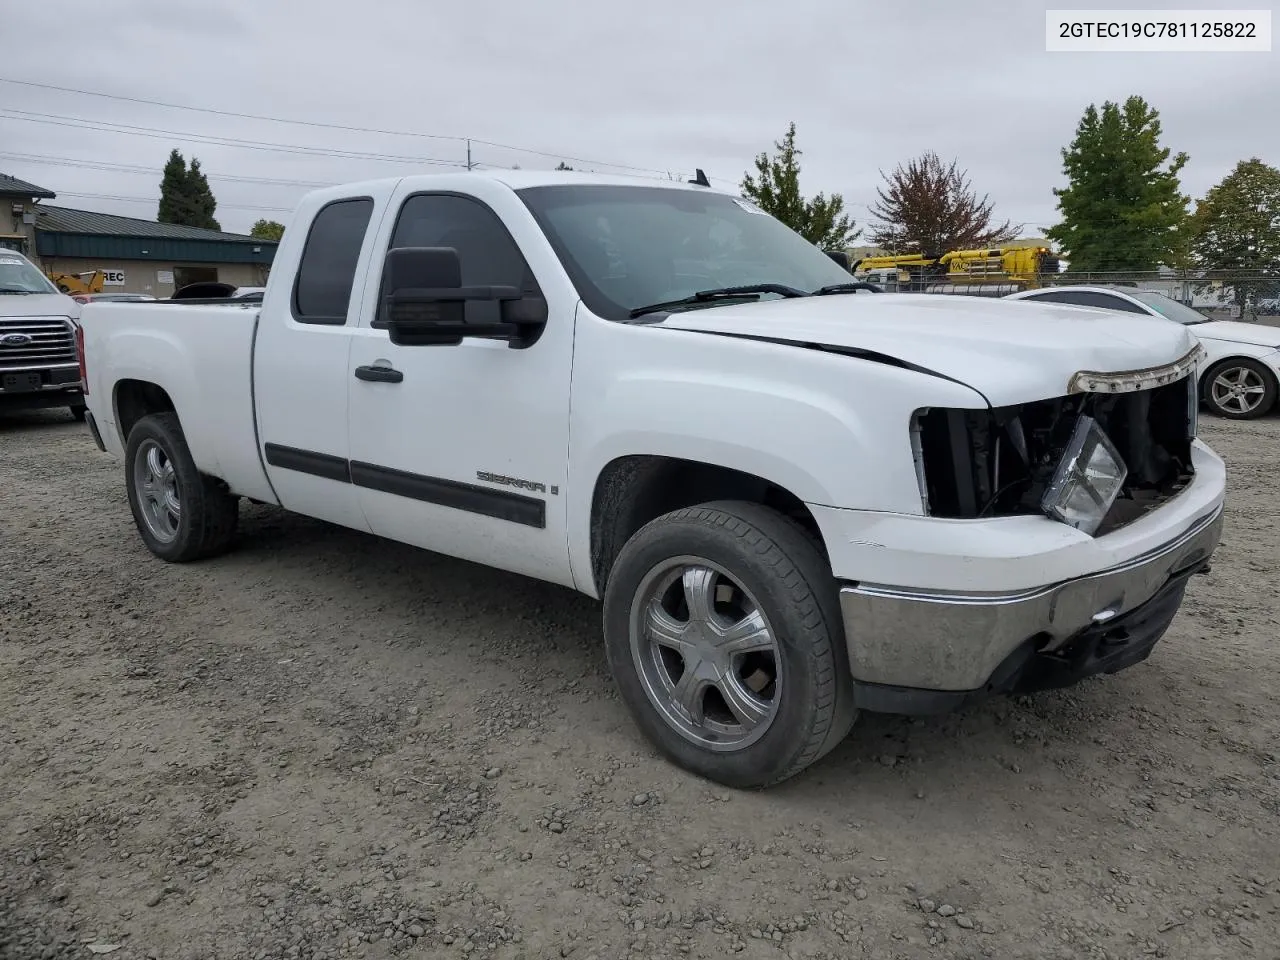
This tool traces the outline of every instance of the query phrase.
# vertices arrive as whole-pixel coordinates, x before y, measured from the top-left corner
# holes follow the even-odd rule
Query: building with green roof
[[[53,278],[86,277],[101,270],[105,279],[104,290],[166,297],[190,282],[218,281],[239,286],[262,286],[279,243],[238,234],[51,205],[55,192],[0,173],[0,244],[24,253]],[[4,231],[6,213],[13,219],[13,231]]]

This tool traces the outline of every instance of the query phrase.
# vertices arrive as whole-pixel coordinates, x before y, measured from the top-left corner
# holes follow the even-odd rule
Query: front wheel
[[[605,596],[604,629],[608,658],[623,698],[646,737],[672,762],[713,781],[740,788],[769,786],[794,776],[835,747],[847,734],[855,715],[837,592],[831,572],[817,545],[797,524],[773,510],[749,502],[717,502],[675,511],[648,523],[624,545],[610,574]]]
[[[1271,370],[1263,364],[1250,358],[1235,358],[1222,361],[1205,375],[1204,398],[1211,411],[1221,417],[1232,419],[1253,419],[1266,415],[1274,405],[1277,397],[1277,380]]]
[[[131,429],[126,446],[126,487],[131,510],[142,539],[153,554],[169,562],[185,562],[213,555],[225,549],[233,539],[238,521],[238,499],[227,492],[217,480],[200,473],[189,451],[177,416],[171,412],[144,416]]]

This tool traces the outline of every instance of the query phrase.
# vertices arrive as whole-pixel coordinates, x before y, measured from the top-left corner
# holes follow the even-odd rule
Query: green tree
[[[189,167],[181,153],[175,147],[162,170],[161,194],[157,218],[158,222],[199,227],[217,230],[221,227],[213,215],[217,205],[205,175],[201,170],[198,159],[193,158]]]
[[[1100,111],[1091,103],[1077,126],[1074,141],[1061,151],[1069,186],[1054,189],[1062,221],[1047,231],[1047,237],[1059,245],[1072,271],[1146,271],[1176,261],[1184,246],[1182,232],[1187,226],[1189,198],[1180,192],[1179,174],[1189,158],[1185,152],[1173,154],[1159,143],[1162,131],[1158,112],[1139,96],[1130,96],[1122,106],[1107,100]]]
[[[285,229],[284,225],[275,221],[263,219],[259,219],[252,227],[249,235],[255,238],[271,241],[280,241]]]
[[[1191,249],[1197,263],[1204,268],[1255,274],[1280,274],[1280,171],[1255,157],[1241,162],[1199,202],[1193,218]],[[1249,301],[1256,301],[1260,288],[1257,284],[1238,283],[1225,285],[1226,294],[1244,310]]]
[[[188,190],[195,213],[195,222],[188,225],[216,230],[220,230],[220,224],[214,217],[217,203],[209,185],[207,178],[200,168],[200,163],[198,159],[193,158],[188,169]]]
[[[187,197],[187,169],[185,160],[175,147],[171,152],[162,172],[161,193],[158,211],[158,223],[185,224],[191,214]]]
[[[814,244],[825,250],[842,250],[861,234],[850,217],[844,214],[844,201],[840,194],[832,194],[829,198],[820,193],[807,201],[800,192],[799,180],[801,151],[795,146],[795,123],[791,122],[783,139],[774,143],[776,154],[771,158],[763,151],[755,160],[756,176],[745,174],[740,186],[743,194],[763,209]]]

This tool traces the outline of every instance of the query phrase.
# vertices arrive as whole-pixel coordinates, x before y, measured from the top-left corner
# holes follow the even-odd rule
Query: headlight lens
[[[1123,487],[1127,474],[1127,469],[1115,446],[1092,417],[1081,416],[1054,476],[1042,500],[1042,509],[1050,516],[1091,536],[1097,531]]]

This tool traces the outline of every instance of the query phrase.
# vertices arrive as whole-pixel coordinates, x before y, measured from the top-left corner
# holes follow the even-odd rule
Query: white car
[[[1203,400],[1214,414],[1231,419],[1250,419],[1264,416],[1274,407],[1280,387],[1280,328],[1263,324],[1213,320],[1160,292],[1134,288],[1079,285],[1021,291],[1004,298],[1099,308],[1161,317],[1191,327],[1206,351],[1198,372]]]
[[[846,269],[745,198],[703,187],[561,172],[497,171],[402,177],[327,188],[304,197],[281,242],[261,307],[212,302],[85,305],[83,319],[89,431],[124,464],[125,489],[142,542],[163,561],[190,562],[230,548],[244,497],[436,552],[573,588],[603,602],[603,645],[621,694],[645,734],[674,762],[720,783],[761,787],[794,775],[837,745],[861,711],[936,713],[991,694],[1027,693],[1130,667],[1145,659],[1174,618],[1191,577],[1206,566],[1222,533],[1225,466],[1197,436],[1195,364],[1202,350],[1188,329],[1149,317],[928,295],[862,295]]]

